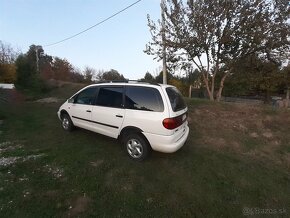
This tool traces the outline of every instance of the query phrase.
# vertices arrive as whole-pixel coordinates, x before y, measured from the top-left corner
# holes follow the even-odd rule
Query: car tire
[[[124,144],[126,151],[130,158],[136,161],[142,161],[146,159],[150,154],[152,149],[151,148],[150,144],[148,142],[145,137],[140,134],[136,133],[130,133],[125,137],[124,142]]]
[[[74,128],[73,122],[72,121],[69,115],[67,114],[63,114],[62,117],[62,128],[66,131],[71,132]]]

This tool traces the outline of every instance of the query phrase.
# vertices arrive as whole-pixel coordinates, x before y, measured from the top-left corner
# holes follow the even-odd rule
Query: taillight
[[[176,128],[183,124],[183,123],[186,119],[186,114],[184,114],[182,115],[177,117],[171,118],[167,118],[163,120],[163,125],[166,129],[170,129],[171,130]]]

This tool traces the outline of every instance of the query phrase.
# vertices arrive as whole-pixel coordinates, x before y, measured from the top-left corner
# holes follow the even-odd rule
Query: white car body
[[[166,153],[171,153],[176,151],[182,147],[188,138],[189,130],[187,119],[187,106],[175,112],[172,108],[170,100],[167,93],[166,88],[176,88],[172,86],[160,84],[156,85],[144,83],[135,83],[125,82],[123,83],[103,83],[91,85],[84,88],[79,91],[64,103],[60,108],[58,112],[59,119],[62,119],[62,114],[67,113],[70,117],[73,125],[82,128],[101,134],[111,137],[116,139],[120,137],[125,130],[134,129],[142,134],[148,141],[153,150]],[[90,104],[80,104],[74,103],[72,99],[84,90],[91,87],[98,87],[98,93],[101,87],[116,89],[120,87],[130,87],[122,90],[132,89],[141,90],[135,87],[144,87],[153,92],[160,93],[163,105],[163,110],[157,111],[138,110],[126,108],[125,102],[127,98],[127,94],[123,94],[123,100],[120,108]],[[162,122],[167,118],[173,118],[176,117],[183,122],[177,128],[171,129],[166,129]]]

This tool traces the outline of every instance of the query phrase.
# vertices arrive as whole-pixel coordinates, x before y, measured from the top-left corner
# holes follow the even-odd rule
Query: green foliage
[[[25,90],[27,94],[34,95],[39,95],[40,93],[44,93],[50,90],[49,80],[57,80],[75,82],[85,82],[83,75],[66,60],[56,57],[54,58],[44,53],[44,51],[41,46],[31,45],[27,53],[19,55],[16,61],[17,73],[16,87],[20,89]]]
[[[20,54],[22,55],[19,55],[16,61],[16,65],[17,69],[16,71],[17,75],[16,86],[20,88],[31,89],[29,88],[33,89],[34,88],[36,84],[38,79],[36,74],[36,70],[35,63],[31,62],[29,58],[24,54]]]
[[[256,55],[251,55],[247,57],[239,60],[238,60],[233,67],[233,71],[236,72],[230,76],[227,82],[224,94],[227,96],[248,95],[260,95],[264,96],[265,100],[268,101],[271,93],[279,93],[279,87],[283,82],[283,73],[277,64],[273,62],[260,58]]]
[[[155,78],[156,82],[162,84],[163,82],[163,72],[161,71]],[[172,78],[173,79],[174,76],[173,75],[171,72],[167,71],[167,79],[169,82]]]
[[[290,89],[290,62],[288,65],[283,68],[281,73],[282,75],[282,81],[281,86],[285,89]]]
[[[126,80],[124,76],[117,71],[117,70],[112,69],[109,71],[104,72],[100,72],[95,76],[97,77],[97,81],[122,81]]]
[[[169,80],[168,83],[169,84],[174,86],[181,92],[183,96],[188,96],[189,86],[190,85],[182,83],[182,81],[176,78],[173,78]]]
[[[40,52],[42,48],[38,47],[40,51],[36,50],[36,46],[32,45],[27,53],[19,55],[17,59],[16,60],[16,71],[17,77],[16,84],[15,84],[18,89],[24,90],[28,93],[33,95],[46,92],[51,89],[50,88],[46,82],[42,79],[39,72],[37,72],[37,65],[36,52]]]
[[[290,13],[289,15],[290,5],[286,1],[248,0],[243,1],[235,0],[231,1],[199,0],[186,1],[166,0],[164,6],[164,26],[159,22],[153,22],[148,15],[148,24],[152,37],[152,41],[147,44],[145,52],[150,55],[154,55],[156,58],[161,59],[163,55],[163,47],[165,42],[168,64],[172,69],[177,68],[183,69],[184,67],[193,66],[197,67],[202,74],[203,83],[206,87],[211,100],[214,100],[215,94],[218,101],[220,99],[226,78],[235,73],[232,69],[237,59],[241,59],[253,54],[256,54],[273,62],[280,63],[287,59],[287,53],[290,47],[289,37],[290,27],[289,23]],[[163,31],[165,34],[165,40],[162,39]],[[215,80],[218,76],[219,84]],[[215,86],[219,86],[217,92]]]
[[[53,70],[53,57],[49,55],[45,54],[42,54],[39,58],[40,77],[45,80],[53,79],[55,74]]]
[[[144,77],[144,78],[141,79],[141,81],[151,83],[156,83],[156,80],[153,75],[148,72],[147,71]]]
[[[52,66],[54,74],[54,79],[59,80],[66,81],[70,81],[70,77],[73,71],[73,66],[65,59],[63,59],[56,57],[53,63],[53,66]]]
[[[167,72],[167,74],[168,84],[172,85],[178,88],[179,90],[183,95],[184,96],[188,96],[189,90],[189,86],[192,85],[195,87],[201,88],[200,87],[200,74],[198,70],[193,70],[195,71],[189,71],[185,76],[181,77],[180,77],[169,72]],[[145,76],[140,80],[142,81],[152,83],[158,83],[162,84],[163,82],[163,72],[160,72],[156,77],[152,76],[153,75],[148,72],[146,72]]]
[[[45,92],[51,88],[47,85],[47,81],[52,80],[57,80],[75,82],[87,82],[92,79],[92,74],[89,80],[88,75],[82,75],[82,72],[76,68],[68,61],[64,59],[57,57],[53,57],[44,53],[42,46],[38,45],[31,45],[28,51],[24,54],[19,55],[15,63],[15,68],[13,68],[13,65],[9,63],[10,69],[9,73],[5,64],[5,74],[3,73],[4,69],[0,61],[0,81],[5,79],[5,81],[9,80],[10,81],[16,79],[16,86],[19,88],[32,91],[36,93],[39,91],[41,92]],[[15,73],[13,76],[13,69],[16,69]],[[0,54],[0,60],[1,58],[1,52]]]

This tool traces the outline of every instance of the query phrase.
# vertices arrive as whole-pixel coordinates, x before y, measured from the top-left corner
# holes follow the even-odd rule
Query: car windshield
[[[168,95],[172,108],[173,111],[176,112],[186,108],[186,104],[181,94],[177,88],[175,87],[169,87],[165,89]]]

